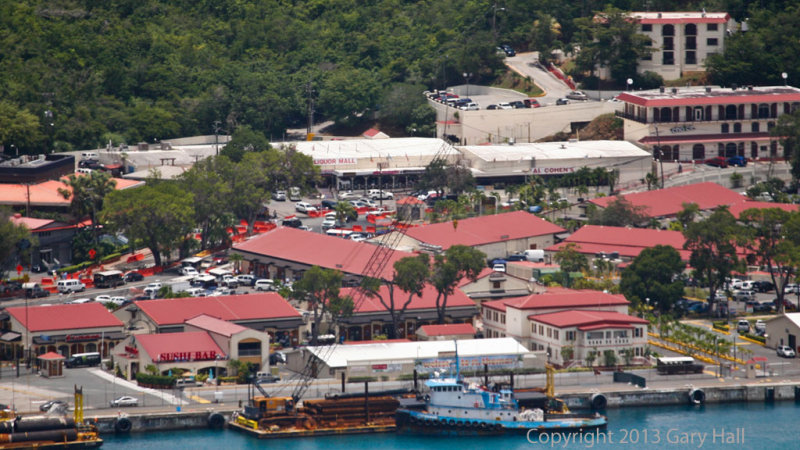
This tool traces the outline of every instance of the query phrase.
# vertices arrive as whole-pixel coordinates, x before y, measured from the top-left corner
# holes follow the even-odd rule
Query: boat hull
[[[398,429],[417,432],[441,432],[461,434],[490,434],[513,433],[527,433],[531,431],[544,433],[551,432],[582,432],[605,427],[608,421],[604,416],[596,415],[589,415],[557,414],[549,415],[544,421],[529,421],[485,420],[436,415],[421,411],[398,409],[395,416]]]

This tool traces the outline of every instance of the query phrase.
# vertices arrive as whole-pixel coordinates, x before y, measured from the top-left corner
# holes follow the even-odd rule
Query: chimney
[[[665,88],[664,86],[660,86],[659,91],[661,92],[659,93],[663,93],[665,92]]]
[[[753,86],[751,85],[748,86],[748,91],[753,91]]]
[[[706,87],[705,89],[706,93],[710,93],[712,89],[710,88],[712,87]]]
[[[662,14],[660,11],[657,15],[657,18],[662,18]]]
[[[677,94],[678,90],[676,87],[673,87],[671,90],[672,94]]]

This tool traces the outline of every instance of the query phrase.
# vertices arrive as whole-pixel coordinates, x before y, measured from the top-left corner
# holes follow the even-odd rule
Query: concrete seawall
[[[618,389],[599,389],[581,393],[568,393],[557,395],[572,409],[590,409],[598,404],[605,403],[605,407],[612,408],[631,406],[650,406],[683,405],[694,403],[753,402],[763,402],[789,400],[800,400],[800,383],[760,383],[756,385],[730,385],[722,386],[692,385],[688,384],[683,387],[675,387],[659,389],[646,388],[632,389],[627,385]],[[694,400],[689,397],[695,391],[702,391],[694,395]]]
[[[221,408],[214,409],[210,408],[202,411],[197,410],[178,412],[154,412],[131,414],[96,416],[96,426],[101,434],[111,434],[119,432],[139,432],[162,431],[214,428],[211,417],[215,414],[221,415],[224,419],[222,426],[228,421],[235,408]],[[86,418],[94,421],[95,417],[87,414]],[[128,420],[129,426],[124,423],[123,419]],[[216,427],[219,427],[217,422]]]

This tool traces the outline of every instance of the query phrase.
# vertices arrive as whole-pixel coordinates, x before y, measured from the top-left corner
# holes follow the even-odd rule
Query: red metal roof
[[[133,303],[160,326],[178,324],[182,324],[187,320],[203,314],[227,321],[239,321],[265,319],[292,318],[300,317],[300,313],[296,310],[282,297],[278,293],[271,292],[267,293],[253,293],[245,295],[238,295],[214,297],[183,298],[137,301]]]
[[[552,313],[527,316],[530,320],[550,325],[558,328],[573,327],[577,327],[582,330],[586,330],[602,328],[630,328],[634,324],[648,324],[647,320],[620,313],[607,311],[577,310],[569,310]]]
[[[55,352],[51,351],[38,356],[37,359],[48,360],[61,360],[66,359],[65,357]]]
[[[66,304],[58,305],[19,307],[10,307],[5,310],[31,332],[97,328],[116,327],[122,327],[123,323],[113,315],[100,303],[91,302],[80,304]]]
[[[429,337],[436,336],[465,335],[475,335],[475,328],[470,323],[459,323],[457,324],[425,325],[419,328],[419,330]]]
[[[195,332],[166,333],[162,334],[146,334],[136,335],[135,339],[141,349],[145,351],[153,361],[158,362],[160,355],[164,354],[206,352],[213,352],[220,356],[226,354],[206,331],[197,331]]]
[[[732,134],[730,133],[690,135],[676,136],[647,136],[639,140],[640,143],[648,145],[658,145],[688,143],[728,142],[751,141],[769,141],[778,138],[766,133],[738,133]]]
[[[408,196],[397,200],[396,204],[399,205],[404,205],[409,204],[413,205],[424,204],[426,203],[413,196]]]
[[[712,209],[724,205],[733,205],[743,201],[743,197],[738,193],[711,182],[700,183],[624,195],[625,200],[636,206],[642,206],[646,207],[645,213],[651,217],[672,216],[683,210],[683,203],[697,203],[701,210]],[[589,201],[604,208],[619,196],[612,196],[592,199]]]
[[[760,209],[777,208],[785,211],[792,212],[797,211],[800,205],[794,204],[753,201],[744,201],[730,207],[730,211],[735,217],[739,218],[742,212],[748,209],[755,208]]]
[[[325,268],[336,269],[346,273],[361,275],[364,271],[366,264],[376,249],[375,245],[305,231],[288,227],[279,227],[271,231],[262,234],[243,243],[235,245],[234,249],[244,252],[301,263],[311,266],[315,265]],[[394,251],[386,265],[382,276],[391,277],[394,262],[398,260],[414,254],[398,251]]]
[[[522,310],[527,310],[561,308],[603,307],[621,305],[627,305],[630,303],[620,294],[609,294],[592,290],[574,290],[564,289],[553,292],[548,292],[541,294],[534,294],[524,297],[520,297],[483,302],[482,306],[501,311],[505,311],[509,307]]]
[[[228,337],[232,336],[243,331],[249,330],[248,328],[204,314],[200,315],[185,321],[186,324],[217,334]]]
[[[419,241],[429,244],[438,245],[445,249],[455,245],[462,245],[473,246],[558,233],[562,233],[566,230],[532,214],[522,211],[484,216],[459,220],[456,227],[452,222],[432,224],[409,229],[406,234]]]
[[[783,102],[795,102],[800,101],[800,89],[786,86],[759,86],[752,89],[746,88],[734,89],[714,87],[708,92],[702,87],[677,88],[674,94],[670,88],[662,92],[658,90],[651,90],[620,93],[617,97],[621,101],[641,106],[650,107],[695,106]]]
[[[435,309],[436,303],[437,292],[434,287],[427,284],[422,293],[422,297],[414,296],[405,311]],[[371,298],[364,296],[360,305],[356,305],[356,309],[353,313],[363,313],[384,312],[386,309],[378,298]],[[456,307],[475,306],[475,302],[463,293],[460,289],[455,289],[454,293],[448,296],[447,303],[447,307]],[[399,310],[408,298],[408,294],[396,287],[394,293],[394,302],[396,310]],[[389,290],[386,285],[382,285],[379,291],[385,302],[390,303]],[[341,290],[341,294],[357,297],[356,288],[345,288]]]
[[[683,249],[685,239],[682,233],[677,231],[636,228],[587,225],[582,227],[562,242],[546,249],[552,252],[558,251],[569,243],[577,243],[579,253],[589,254],[618,252],[622,256],[634,258],[643,250],[660,244],[671,246],[677,250],[683,260],[688,261],[691,252]]]

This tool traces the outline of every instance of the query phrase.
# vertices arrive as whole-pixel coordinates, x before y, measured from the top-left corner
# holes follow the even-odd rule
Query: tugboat
[[[476,383],[467,383],[460,377],[458,359],[456,354],[456,376],[448,378],[438,377],[425,382],[431,392],[423,397],[425,404],[424,410],[398,409],[395,416],[398,429],[419,432],[483,433],[526,432],[551,432],[568,431],[581,432],[607,426],[607,418],[597,413],[591,414],[572,414],[562,401],[553,397],[552,374],[554,369],[548,365],[547,405],[546,409],[535,408],[527,409],[521,408],[512,390],[504,387],[496,392]]]

